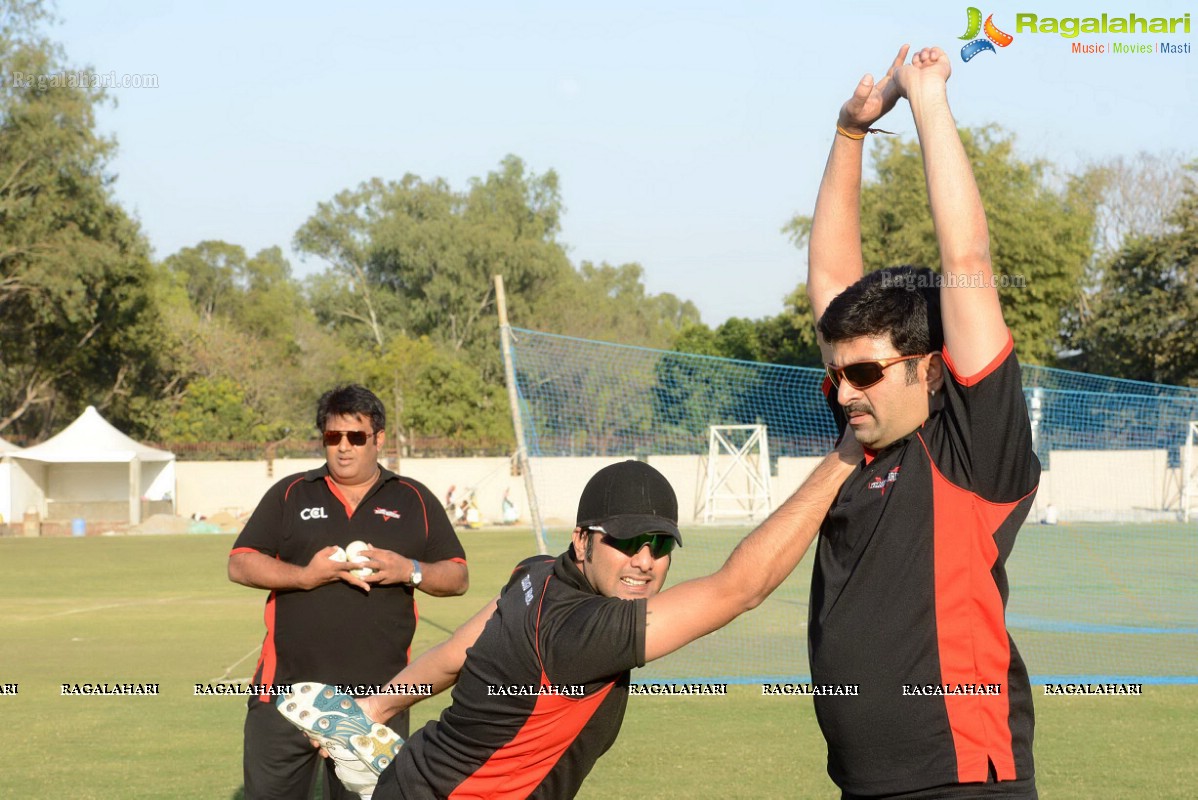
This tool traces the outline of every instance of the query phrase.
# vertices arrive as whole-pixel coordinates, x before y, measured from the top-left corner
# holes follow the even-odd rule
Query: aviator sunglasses
[[[838,368],[830,364],[826,365],[827,374],[834,387],[839,388],[841,377],[854,388],[860,390],[869,388],[883,380],[885,369],[894,364],[924,357],[925,354],[916,354],[879,360],[863,361],[850,364]]]
[[[635,556],[648,543],[653,558],[658,559],[671,553],[676,544],[676,539],[669,533],[646,533],[633,538],[625,539],[616,538],[599,529],[589,529],[603,534],[604,543],[628,556]]]
[[[369,438],[374,436],[374,433],[362,431],[349,431],[327,430],[323,432],[323,442],[325,447],[334,447],[340,445],[343,436],[348,439],[350,444],[354,446],[364,446],[367,442]]]

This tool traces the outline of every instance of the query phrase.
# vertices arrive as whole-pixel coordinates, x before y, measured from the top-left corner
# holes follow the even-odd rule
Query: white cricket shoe
[[[322,746],[334,761],[336,775],[348,789],[368,798],[376,785],[378,775],[390,764],[403,741],[395,732],[385,725],[371,721],[352,697],[337,691],[335,687],[319,683],[292,684],[292,691],[278,698],[275,706],[286,719]]]

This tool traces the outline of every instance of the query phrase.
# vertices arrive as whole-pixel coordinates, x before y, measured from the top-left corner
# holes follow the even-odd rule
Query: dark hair
[[[370,418],[374,432],[385,430],[385,410],[383,404],[373,392],[358,384],[350,384],[336,387],[324,393],[318,401],[316,420],[318,429],[323,432],[328,416],[362,416]]]
[[[943,333],[940,310],[939,275],[926,267],[898,266],[882,269],[866,275],[834,298],[829,304],[818,325],[820,333],[828,344],[864,337],[888,335],[899,355],[912,355],[939,352],[943,347]],[[909,379],[917,368],[916,362],[908,362]]]

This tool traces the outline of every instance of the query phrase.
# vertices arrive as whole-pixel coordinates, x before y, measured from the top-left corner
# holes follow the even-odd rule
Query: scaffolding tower
[[[711,425],[709,429],[709,452],[701,467],[705,474],[701,478],[703,505],[696,511],[696,518],[706,522],[721,520],[747,520],[754,521],[765,518],[771,512],[770,489],[770,469],[767,430],[765,425]]]

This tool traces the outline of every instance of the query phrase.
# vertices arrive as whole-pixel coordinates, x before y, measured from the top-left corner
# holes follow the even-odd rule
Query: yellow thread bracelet
[[[864,139],[867,134],[883,133],[891,135],[898,135],[892,132],[876,128],[868,128],[864,133],[856,134],[851,133],[837,124],[836,129],[838,134],[846,137],[852,140],[857,141]]]

